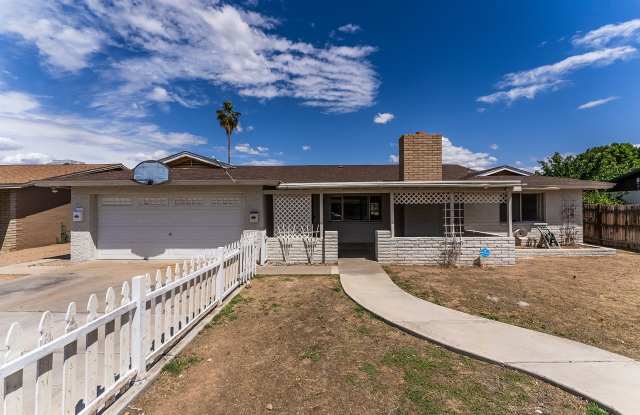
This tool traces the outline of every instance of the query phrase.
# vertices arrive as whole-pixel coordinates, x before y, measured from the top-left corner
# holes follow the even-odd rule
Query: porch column
[[[318,235],[322,238],[324,238],[324,212],[323,203],[324,193],[321,192],[319,195],[319,227],[320,235]]]
[[[507,215],[508,237],[512,236],[513,232],[512,225],[512,190],[508,188],[507,193]]]
[[[395,206],[394,197],[394,193],[390,192],[389,196],[390,202],[390,206],[389,210],[390,214],[390,224],[391,238],[395,237],[395,221],[394,204]]]

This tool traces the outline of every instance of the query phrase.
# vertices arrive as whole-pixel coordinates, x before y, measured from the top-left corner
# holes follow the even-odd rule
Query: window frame
[[[544,192],[536,192],[532,193],[526,192],[521,192],[512,194],[512,209],[518,206],[518,212],[512,212],[512,223],[529,223],[544,222],[546,217],[545,206],[545,197]],[[523,210],[522,195],[536,195],[536,220],[523,220]],[[507,203],[501,203],[499,209],[499,219],[500,223],[507,223],[508,219]],[[518,201],[516,204],[516,197]],[[503,212],[505,216],[503,219]]]
[[[359,194],[346,194],[347,197],[353,197],[366,198],[366,219],[346,219],[345,217],[344,202],[345,194],[327,194],[328,214],[328,222],[343,222],[366,223],[378,223],[383,222],[383,199],[382,195],[370,194],[365,195]],[[371,218],[371,198],[379,198],[379,218],[375,219]],[[337,199],[340,198],[340,219],[332,219],[332,199]]]

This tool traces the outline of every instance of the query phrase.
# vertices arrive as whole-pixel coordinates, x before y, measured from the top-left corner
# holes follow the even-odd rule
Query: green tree
[[[628,143],[613,143],[608,145],[591,148],[580,154],[563,156],[557,152],[547,159],[539,162],[541,169],[541,174],[548,176],[558,176],[569,177],[586,180],[594,180],[609,181],[636,168],[640,168],[640,148]]]
[[[546,160],[539,161],[542,175],[568,177],[585,180],[610,181],[623,174],[633,169],[640,168],[640,148],[628,143],[614,143],[607,145],[590,148],[581,154],[564,156],[556,152]],[[620,204],[619,194],[601,191],[585,192],[584,202],[592,204]]]
[[[233,131],[237,129],[241,113],[234,111],[232,101],[225,101],[222,107],[216,111],[216,117],[219,122],[220,126],[224,129],[227,136],[228,142],[228,163],[231,163],[231,139]]]

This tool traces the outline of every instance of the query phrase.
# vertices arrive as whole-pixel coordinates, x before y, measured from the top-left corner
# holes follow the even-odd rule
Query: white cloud
[[[498,144],[494,143],[489,146],[491,148],[489,149],[496,150],[499,148]]]
[[[362,30],[360,26],[356,24],[349,23],[342,26],[338,27],[338,31],[345,33],[356,33]]]
[[[385,124],[391,121],[395,118],[394,114],[390,113],[379,113],[374,116],[373,122],[377,124]]]
[[[474,169],[485,169],[495,164],[497,160],[495,157],[483,152],[474,152],[464,147],[454,145],[449,138],[443,136],[443,162],[453,164],[459,164]]]
[[[576,46],[584,46],[598,48],[605,46],[610,43],[617,40],[640,40],[640,19],[634,19],[622,23],[605,25],[597,29],[590,31],[583,35],[578,35],[573,38],[572,43]]]
[[[109,91],[98,93],[93,105],[121,116],[143,116],[149,100],[167,102],[169,98],[185,106],[202,104],[202,99],[192,100],[188,91],[179,91],[175,85],[181,81],[204,81],[218,86],[234,88],[241,95],[264,99],[290,97],[327,112],[341,113],[354,111],[373,104],[379,85],[378,75],[367,58],[377,49],[366,45],[344,46],[327,45],[320,47],[275,35],[269,31],[279,23],[277,19],[234,6],[203,0],[164,1],[152,2],[128,0],[117,1],[93,0],[78,6],[65,0],[27,0],[19,2],[0,0],[0,21],[11,23],[0,26],[0,33],[17,35],[34,44],[53,68],[74,71],[91,66],[93,53],[108,51],[112,61],[98,68],[108,83]],[[121,51],[125,53],[111,53],[111,49]]]
[[[622,46],[620,47],[610,48],[593,51],[578,55],[571,56],[553,64],[541,66],[533,69],[506,74],[498,85],[500,88],[525,86],[526,85],[546,83],[556,81],[570,73],[588,66],[604,66],[609,65],[619,60],[623,60],[628,59],[636,54],[637,50],[633,47],[629,46]]]
[[[266,159],[260,159],[250,160],[244,164],[248,165],[257,166],[275,166],[282,165],[285,163],[281,160],[270,158]]]
[[[173,101],[173,100],[166,89],[161,87],[154,87],[151,91],[147,96],[148,99],[152,101],[159,102],[168,102]]]
[[[523,98],[532,99],[541,92],[551,90],[556,90],[566,83],[565,76],[580,69],[592,66],[607,66],[617,61],[631,59],[637,52],[636,48],[629,46],[623,46],[592,51],[579,55],[571,56],[561,61],[548,65],[544,65],[533,69],[505,74],[502,80],[497,84],[497,88],[502,90],[477,98],[478,102],[489,104],[504,102],[508,104]]]
[[[22,145],[19,144],[14,140],[10,138],[6,137],[0,137],[0,150],[2,151],[15,150],[22,148]]]
[[[0,19],[3,23],[0,27],[0,33],[17,35],[30,42],[34,43],[49,65],[67,71],[76,71],[88,66],[90,57],[94,53],[100,50],[106,39],[102,33],[89,25],[83,26],[80,20],[75,20],[70,9],[75,8],[70,2],[38,1],[16,1],[6,0],[0,2]]]
[[[303,145],[302,148],[303,151],[309,151],[311,148],[311,146],[309,145]]]
[[[398,155],[392,154],[390,154],[388,158],[389,158],[389,162],[397,164],[399,162],[399,158]]]
[[[71,159],[87,162],[123,162],[131,167],[143,159],[159,154],[177,150],[185,146],[201,145],[207,142],[204,138],[186,132],[163,132],[156,124],[120,120],[111,118],[100,118],[84,117],[42,110],[35,97],[16,92],[11,92],[3,94],[20,94],[32,105],[21,105],[22,111],[18,111],[16,106],[12,107],[10,112],[0,112],[0,137],[10,137],[13,142],[18,143],[22,147],[3,151],[2,157],[4,162],[45,162],[57,159]]]
[[[580,110],[587,109],[603,105],[615,100],[619,99],[619,97],[615,96],[611,96],[606,98],[593,100],[585,103],[579,106],[578,109]]]
[[[261,146],[252,147],[249,143],[241,143],[234,146],[235,150],[239,153],[250,155],[267,155],[269,148]]]
[[[5,156],[0,159],[0,162],[4,164],[44,164],[52,162],[52,158],[48,155],[41,153],[33,152],[35,153],[16,153]]]
[[[40,104],[36,99],[27,94],[15,91],[7,91],[3,92],[0,92],[0,113],[15,114],[31,111],[39,108]]]
[[[492,104],[500,102],[504,102],[510,104],[522,98],[533,99],[540,92],[548,90],[554,90],[560,87],[565,82],[561,81],[556,81],[554,82],[538,84],[522,87],[518,87],[503,91],[499,91],[489,95],[479,97],[476,101],[488,104]]]

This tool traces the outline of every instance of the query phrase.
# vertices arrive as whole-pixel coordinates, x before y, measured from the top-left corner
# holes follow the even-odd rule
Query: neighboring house
[[[83,164],[57,164],[55,165],[0,165],[0,252],[4,252],[53,244],[60,240],[62,225],[68,231],[70,227],[71,212],[70,207],[70,192],[69,188],[51,189],[33,186],[35,181],[66,175],[89,171],[101,171],[109,165]]]
[[[612,190],[612,191],[621,193],[621,199],[627,204],[640,204],[640,169],[635,169],[614,179],[615,185]]]
[[[578,242],[582,242],[582,190],[610,188],[613,184],[564,178],[537,176],[516,168],[505,166],[483,171],[475,171],[462,166],[442,163],[442,136],[419,132],[399,137],[399,165],[367,165],[231,166],[210,158],[185,152],[160,160],[168,169],[168,182],[155,185],[142,185],[133,180],[134,172],[125,168],[82,174],[44,181],[40,185],[71,189],[72,208],[81,214],[81,219],[72,223],[72,259],[185,258],[234,240],[246,229],[267,229],[268,258],[273,261],[307,262],[311,253],[313,262],[336,261],[338,256],[375,255],[381,262],[438,263],[445,245],[456,235],[462,242],[461,263],[473,263],[483,247],[491,251],[486,263],[511,264],[515,262],[514,229],[530,230],[532,223],[545,221],[558,233],[564,227],[573,226]]]

